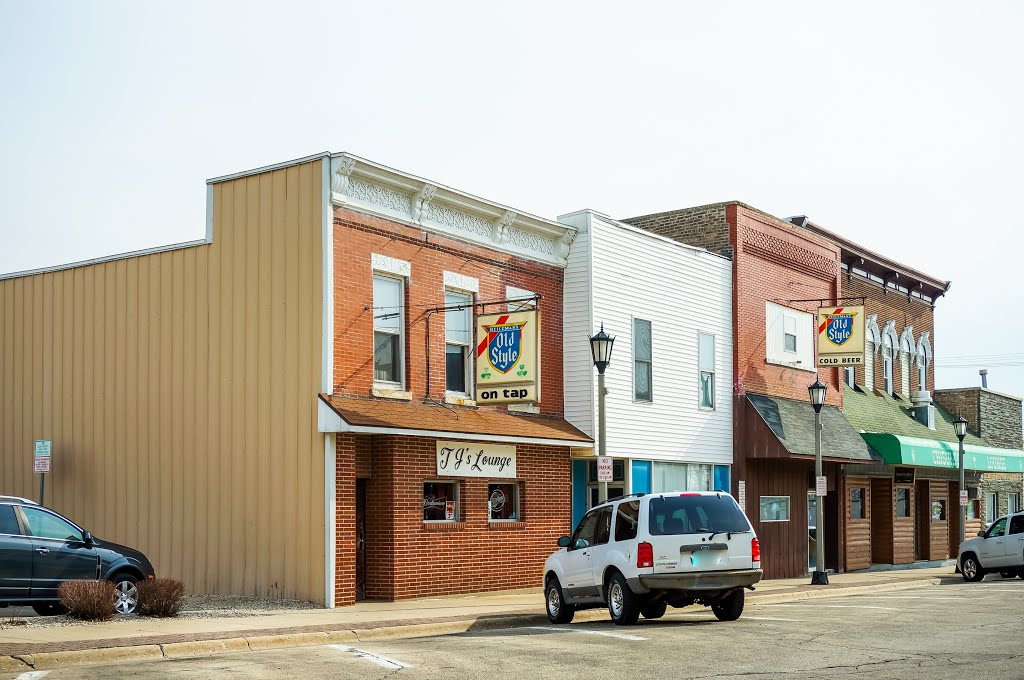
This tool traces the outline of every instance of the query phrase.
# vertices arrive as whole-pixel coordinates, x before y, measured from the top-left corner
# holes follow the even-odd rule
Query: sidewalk
[[[16,627],[0,629],[0,672],[113,660],[192,656],[227,651],[348,642],[370,639],[442,634],[546,622],[541,588],[391,602],[364,602],[336,609],[290,611],[250,617],[195,619],[135,619],[83,625],[46,627]],[[809,577],[766,581],[756,585],[756,592],[747,592],[746,601],[750,605],[933,585],[954,577],[952,565],[935,568],[831,574],[829,586],[809,586]],[[577,613],[576,621],[607,620],[605,608]]]

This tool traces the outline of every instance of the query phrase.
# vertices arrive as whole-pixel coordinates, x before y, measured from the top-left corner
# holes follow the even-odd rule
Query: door
[[[1006,559],[1006,540],[1005,531],[1007,523],[1007,517],[1001,517],[989,529],[981,543],[979,558],[983,568],[989,569],[1003,566]]]
[[[916,501],[915,505],[914,518],[915,560],[930,560],[930,532],[931,514],[929,481],[917,481],[915,497]]]
[[[597,527],[593,547],[590,551],[590,563],[591,573],[589,583],[600,593],[603,588],[603,571],[608,562],[608,553],[611,548],[610,544],[613,509],[610,505],[600,509],[597,520]]]
[[[1004,553],[1005,557],[1004,565],[1018,567],[1024,565],[1024,513],[1010,517],[1009,528],[1004,545],[1005,549]]]
[[[366,584],[367,580],[366,565],[366,493],[367,480],[363,479],[356,479],[356,506],[355,511],[356,533],[356,562],[355,569],[356,573],[355,594],[356,600],[366,600]]]
[[[808,554],[807,558],[808,570],[810,572],[816,571],[817,547],[817,532],[816,525],[817,515],[816,511],[817,505],[817,497],[815,491],[809,491],[807,496],[808,536]]]
[[[570,597],[588,597],[597,596],[601,593],[594,585],[592,579],[591,554],[596,536],[599,510],[592,510],[584,516],[570,540],[570,544],[567,549],[565,561],[565,587]]]
[[[31,581],[33,548],[31,539],[23,535],[13,506],[9,505],[0,505],[0,601],[10,598],[28,598]]]
[[[53,513],[40,508],[20,507],[20,511],[27,524],[28,532],[32,539],[33,551],[31,597],[56,598],[59,585],[67,580],[94,579],[98,578],[98,557],[95,549],[85,547],[80,530],[69,522]]]

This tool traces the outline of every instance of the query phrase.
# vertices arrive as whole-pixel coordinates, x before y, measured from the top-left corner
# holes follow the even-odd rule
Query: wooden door
[[[930,544],[931,538],[930,527],[931,523],[930,488],[928,480],[916,482],[916,499],[914,513],[915,541],[915,560],[929,560],[931,552]]]

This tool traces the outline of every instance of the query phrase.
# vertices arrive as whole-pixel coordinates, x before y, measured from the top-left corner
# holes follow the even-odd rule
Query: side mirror
[[[978,531],[977,534],[978,537],[980,537],[984,538],[985,536],[985,532],[983,531]]]
[[[559,547],[565,548],[570,545],[571,539],[569,536],[562,536],[558,538],[557,543]]]
[[[83,543],[86,548],[90,548],[94,546],[94,541],[93,537],[89,531],[83,531]]]

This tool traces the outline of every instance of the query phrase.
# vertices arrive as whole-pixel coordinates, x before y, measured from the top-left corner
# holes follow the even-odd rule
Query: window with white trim
[[[1021,511],[1021,493],[1008,493],[1008,513],[1017,513]]]
[[[634,319],[633,324],[634,383],[634,401],[653,402],[652,383],[652,335],[651,324],[650,320]]]
[[[847,386],[853,387],[855,383],[855,370],[853,366],[844,367],[844,381]]]
[[[468,395],[472,389],[471,354],[473,319],[473,298],[471,294],[453,291],[445,291],[445,306],[448,308],[445,313],[446,391],[458,395]]]
[[[709,409],[715,409],[715,362],[716,338],[713,334],[699,333],[699,402],[700,408]]]
[[[783,314],[784,326],[784,350],[795,354],[798,348],[797,329],[797,322],[796,318],[788,314]]]
[[[988,492],[985,495],[985,523],[993,523],[998,516],[998,493]]]
[[[403,279],[379,275],[373,276],[374,366],[374,382],[401,388],[404,386],[404,283]]]
[[[910,392],[910,368],[911,364],[909,352],[901,350],[900,354],[901,376],[901,393],[904,395],[909,396]]]
[[[888,335],[884,335],[882,342],[883,372],[884,378],[884,389],[888,394],[892,394],[894,389],[893,378],[893,347],[891,339]]]
[[[787,307],[771,302],[766,302],[766,360],[770,363],[779,364],[814,372],[814,341],[813,314]]]

